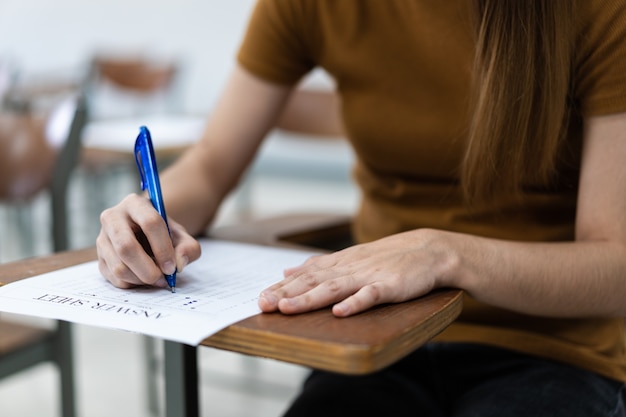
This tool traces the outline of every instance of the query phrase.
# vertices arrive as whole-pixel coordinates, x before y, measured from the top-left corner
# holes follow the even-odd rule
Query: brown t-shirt
[[[577,2],[576,63],[573,84],[574,103],[568,138],[560,154],[558,181],[549,187],[527,187],[522,200],[505,200],[470,213],[463,203],[458,181],[459,165],[463,154],[468,123],[471,68],[474,49],[468,2],[464,0],[340,0],[260,0],[255,9],[238,56],[239,63],[255,75],[277,84],[293,84],[314,67],[320,66],[335,78],[342,101],[342,116],[347,135],[358,155],[354,175],[362,191],[362,204],[355,218],[355,236],[358,241],[368,241],[402,231],[426,227],[520,241],[573,241],[583,117],[626,111],[626,0],[586,0]],[[626,381],[626,357],[623,319],[556,319],[528,316],[484,305],[466,296],[462,316],[436,339],[440,340],[490,344],[546,357],[583,367],[615,379]]]

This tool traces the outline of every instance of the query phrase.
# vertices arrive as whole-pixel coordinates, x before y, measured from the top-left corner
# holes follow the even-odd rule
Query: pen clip
[[[144,126],[140,126],[140,132],[135,143],[135,158],[140,175],[142,192],[147,190],[148,196],[154,207],[162,217],[169,229],[168,223],[160,187],[155,155],[149,130]]]
[[[135,145],[134,153],[136,162],[140,176],[141,184],[141,190],[144,191],[148,188],[148,181],[146,177],[146,162],[150,163],[148,159],[149,157],[148,153],[153,146],[150,146],[151,142],[150,134],[148,130],[145,126],[140,126],[140,132],[136,140]]]

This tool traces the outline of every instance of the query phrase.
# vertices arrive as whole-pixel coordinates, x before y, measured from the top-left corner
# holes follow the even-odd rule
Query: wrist
[[[464,252],[462,249],[462,235],[450,232],[434,229],[420,229],[416,232],[420,235],[417,241],[421,242],[421,249],[427,249],[432,259],[432,270],[434,283],[433,288],[459,288],[463,289],[462,282],[464,259]]]

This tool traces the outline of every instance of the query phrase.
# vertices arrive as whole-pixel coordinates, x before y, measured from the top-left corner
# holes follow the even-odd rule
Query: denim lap
[[[327,417],[353,415],[360,416],[471,417],[624,417],[623,384],[580,369],[546,360],[491,347],[465,344],[430,344],[384,370],[367,376],[348,376],[316,371],[307,379],[302,392],[285,415],[289,417],[323,416]]]
[[[496,349],[487,348],[487,352],[492,350],[493,360],[484,359],[476,365],[482,369],[475,369],[474,378],[461,378],[464,383],[453,402],[449,416],[460,417],[533,416],[544,417],[624,417],[623,390],[623,383],[611,380],[587,371],[551,361]],[[451,379],[455,372],[450,372]]]

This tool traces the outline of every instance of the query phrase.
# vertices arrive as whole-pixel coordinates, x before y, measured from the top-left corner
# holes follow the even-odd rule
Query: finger
[[[167,225],[165,221],[153,206],[149,199],[144,196],[134,194],[125,198],[120,204],[123,215],[128,217],[127,221],[136,226],[136,237],[149,255],[153,257],[163,274],[173,274],[176,269],[176,259],[173,245]],[[113,210],[115,214],[120,210]]]
[[[98,260],[98,267],[101,274],[112,284],[116,287],[123,289],[126,289],[134,287],[134,285],[120,278],[115,276],[110,269],[104,259],[99,257]]]
[[[335,316],[340,317],[346,317],[366,310],[376,305],[391,301],[390,288],[382,282],[376,282],[362,287],[360,290],[333,306],[332,311]]]
[[[126,289],[144,285],[147,283],[141,281],[127,266],[120,262],[118,262],[111,266],[102,258],[98,263],[100,272],[115,286],[119,288]],[[158,286],[158,281],[154,284]]]
[[[266,292],[270,292],[279,299],[290,298],[300,295],[318,286],[328,279],[332,278],[334,271],[315,271],[313,272],[303,272],[285,279],[269,288]]]
[[[274,294],[270,292],[262,291],[259,296],[258,305],[262,312],[267,313],[274,312],[278,310],[278,298]]]
[[[298,267],[290,268],[284,271],[285,278],[282,280],[261,291],[258,302],[259,306],[263,312],[275,312],[278,308],[278,302],[286,293],[283,289],[284,286],[293,281],[296,277],[294,274],[287,272],[301,267]]]
[[[278,302],[278,308],[282,313],[289,314],[293,314],[316,310],[330,305],[339,301],[343,300],[353,294],[357,289],[354,280],[351,276],[343,276],[341,277],[325,280],[312,288],[295,296],[282,298]]]
[[[166,223],[159,213],[152,208],[143,210],[135,210],[129,213],[133,222],[139,227],[146,239],[155,261],[159,267],[163,274],[173,274],[176,270],[176,256],[171,236]]]
[[[259,306],[263,312],[272,312],[277,311],[279,298],[278,293],[282,294],[281,288],[287,283],[293,279],[284,279],[261,291],[258,302]]]
[[[273,284],[269,287],[268,287],[262,292],[275,293],[276,293],[280,291],[282,287],[283,287],[287,284],[295,279],[295,278],[291,277],[289,278],[285,278],[280,281]]]
[[[284,286],[291,282],[296,278],[290,277],[282,280],[261,291],[258,302],[259,306],[263,312],[273,312],[278,310],[278,303],[281,298],[283,298],[286,293],[283,289]]]
[[[323,274],[319,271],[322,266],[319,259],[325,255],[316,255],[309,258],[301,265],[295,267],[289,268],[284,271],[284,279],[272,285],[261,292],[258,301],[259,306],[263,312],[273,312],[278,310],[278,304],[281,299],[288,298],[298,295],[308,290],[322,282],[324,278],[329,276],[329,273]]]
[[[147,284],[139,278],[128,266],[124,264],[114,251],[105,234],[101,233],[97,240],[98,244],[97,246],[98,262],[99,269],[103,276],[115,286],[121,288],[129,288],[140,285]],[[155,264],[150,260],[153,266]]]
[[[183,226],[174,221],[170,220],[170,229],[172,236],[172,240],[174,244],[175,255],[177,271],[182,272],[185,267],[190,263],[198,259],[201,254],[201,248],[199,243],[197,240],[187,233]]]
[[[162,277],[163,273],[138,240],[134,229],[130,226],[127,217],[116,210],[105,210],[101,216],[103,227],[98,243],[109,270],[112,278],[118,281],[123,280],[134,283],[133,274],[144,285],[152,285]]]

